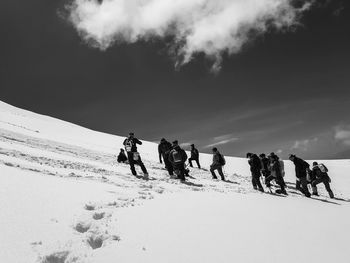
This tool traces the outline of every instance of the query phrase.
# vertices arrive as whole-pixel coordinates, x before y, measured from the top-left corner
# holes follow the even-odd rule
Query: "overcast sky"
[[[291,152],[308,159],[350,157],[350,1],[320,1],[314,6],[299,4],[295,9],[291,7],[288,0],[222,0],[215,2],[208,0],[181,0],[176,7],[171,0],[153,0],[151,5],[139,7],[136,0],[134,5],[121,6],[122,0],[111,0],[90,5],[91,1],[77,0],[74,5],[67,9],[68,0],[51,1],[43,0],[22,1],[0,0],[0,99],[15,106],[62,119],[96,130],[123,136],[133,130],[139,138],[157,142],[163,137],[172,140],[177,139],[183,143],[195,143],[201,151],[209,152],[215,144],[225,155],[244,156],[246,152],[277,152],[285,158]]]

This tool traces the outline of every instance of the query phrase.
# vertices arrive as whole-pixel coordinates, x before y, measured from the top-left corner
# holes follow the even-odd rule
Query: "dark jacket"
[[[167,154],[171,151],[172,147],[171,143],[167,141],[163,141],[165,142],[161,142],[158,146],[159,160],[161,161],[162,159],[161,158],[165,159]]]
[[[123,145],[124,145],[127,152],[128,152],[127,148],[127,145],[130,145],[131,146],[131,150],[129,152],[137,152],[137,144],[142,145],[142,142],[136,138],[126,138],[123,143]]]
[[[186,153],[182,148],[181,150],[180,146],[176,146],[171,150],[169,154],[169,158],[168,160],[174,165],[180,164],[184,164],[188,158]],[[180,156],[181,161],[180,162],[176,162],[175,158],[174,160],[176,154],[179,154]]]
[[[312,177],[313,181],[315,179],[323,179],[327,178],[328,180],[328,173],[326,172],[322,172],[319,166],[320,165],[315,165],[312,169]]]
[[[298,178],[302,178],[306,177],[307,173],[307,169],[309,169],[310,165],[305,161],[300,158],[296,157],[295,157],[293,162],[295,166],[295,171],[297,179]]]
[[[282,177],[281,170],[280,162],[278,160],[274,160],[269,164],[270,172],[271,170],[271,175],[275,177],[276,178],[280,178]]]
[[[248,162],[250,166],[250,171],[255,174],[258,173],[260,173],[261,168],[262,170],[262,165],[259,157],[255,154],[253,154],[248,161]]]
[[[199,151],[195,148],[193,147],[191,150],[191,158],[194,159],[199,159]]]
[[[260,159],[262,164],[262,169],[266,171],[270,170],[269,169],[269,159],[265,157],[264,157]]]
[[[218,150],[217,152],[213,154],[213,162],[211,166],[213,167],[214,166],[222,166],[222,164],[220,163],[221,155],[221,154]]]

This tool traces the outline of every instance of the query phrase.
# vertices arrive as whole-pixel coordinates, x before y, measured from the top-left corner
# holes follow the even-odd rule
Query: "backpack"
[[[172,155],[174,163],[179,163],[183,162],[181,151],[173,149],[175,150],[172,151]]]
[[[318,165],[322,173],[327,173],[328,171],[327,167],[323,164],[322,163]]]
[[[125,143],[125,148],[127,152],[131,152],[132,150],[132,141],[131,140],[127,140]]]
[[[226,163],[224,156],[221,154],[219,154],[219,160],[218,160],[220,165],[224,166]]]
[[[281,175],[283,178],[285,175],[284,164],[283,160],[279,160],[279,163]]]

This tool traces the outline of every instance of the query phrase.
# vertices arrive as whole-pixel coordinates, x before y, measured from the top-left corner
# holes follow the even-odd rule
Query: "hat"
[[[319,164],[315,161],[314,163],[313,161],[313,166],[315,166]]]
[[[297,157],[293,154],[289,154],[289,159]]]
[[[165,142],[166,140],[167,139],[163,138],[162,137],[161,142]]]
[[[247,153],[246,156],[248,158],[249,158],[254,154],[250,153]]]
[[[262,153],[258,156],[263,157],[267,156],[263,153]]]
[[[192,144],[190,146],[194,147],[196,145]]]
[[[174,145],[178,145],[178,140],[175,140],[171,143]]]
[[[212,151],[216,152],[217,150],[217,148],[215,147],[211,149],[213,150]]]

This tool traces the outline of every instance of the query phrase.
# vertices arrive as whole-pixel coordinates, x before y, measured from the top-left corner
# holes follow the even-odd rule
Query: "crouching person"
[[[325,187],[328,192],[330,198],[334,198],[334,195],[330,187],[330,178],[327,173],[328,171],[327,167],[323,164],[318,164],[317,162],[313,162],[313,166],[312,170],[313,180],[311,183],[313,192],[313,195],[318,195],[317,186],[317,184],[323,183]]]
[[[120,152],[117,158],[118,163],[127,163],[128,158],[127,157],[125,153],[124,148],[123,150],[121,147]]]
[[[169,161],[172,165],[176,175],[181,181],[185,181],[185,175],[186,171],[185,167],[185,163],[188,157],[187,156],[186,152],[178,145],[178,141],[176,139],[173,143],[173,149],[170,151],[169,156]]]
[[[216,147],[215,146],[212,150],[213,154],[213,162],[210,167],[210,171],[213,179],[218,179],[215,173],[215,170],[217,170],[221,178],[221,180],[225,181],[225,178],[223,173],[222,168],[225,164],[225,160],[223,155],[220,153]]]
[[[285,183],[283,177],[283,172],[279,159],[277,155],[269,155],[269,160],[270,158],[269,165],[269,171],[272,173],[266,178],[265,182],[267,187],[270,188],[271,186],[271,181],[273,180],[277,181],[276,182],[280,187],[280,189],[276,190],[276,193],[287,194],[286,190],[285,189]]]

